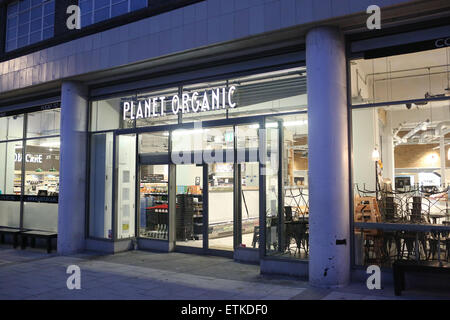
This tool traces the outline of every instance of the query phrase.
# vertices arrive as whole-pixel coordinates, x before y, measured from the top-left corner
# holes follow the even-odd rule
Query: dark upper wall
[[[175,9],[198,2],[206,0],[148,0],[148,7],[138,10],[91,25],[85,27],[80,30],[68,30],[66,26],[66,20],[68,16],[66,12],[68,6],[73,4],[77,5],[79,0],[55,0],[55,26],[54,37],[34,44],[19,48],[9,52],[5,52],[6,22],[6,10],[8,3],[16,0],[0,0],[0,62],[18,57],[43,49],[65,42],[120,26],[125,24]]]

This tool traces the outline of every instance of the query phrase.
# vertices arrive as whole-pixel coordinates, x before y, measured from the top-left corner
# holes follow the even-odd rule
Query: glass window
[[[299,68],[289,69],[244,77],[230,80],[227,86],[235,86],[236,90],[233,97],[237,107],[229,109],[229,117],[241,117],[255,115],[271,114],[285,112],[305,111],[307,107],[306,68],[302,67]]]
[[[166,153],[168,156],[169,148],[169,132],[159,132],[157,133],[148,133],[139,135],[139,154],[141,155],[145,154]]]
[[[437,243],[438,238],[445,239],[448,232],[412,232],[401,226],[414,224],[418,231],[422,227],[431,228],[435,225],[446,226],[450,224],[449,204],[448,200],[450,176],[450,130],[450,48],[445,48],[370,60],[355,60],[352,64],[352,80],[353,103],[361,104],[375,102],[383,105],[375,108],[354,108],[352,112],[353,153],[354,212],[355,230],[355,263],[366,265],[376,263],[389,267],[395,259],[438,260]],[[393,226],[390,230],[372,229],[360,229],[358,223],[388,223]],[[392,104],[400,100],[406,102],[401,104]],[[440,97],[440,101],[430,99]]]
[[[267,255],[280,256],[307,260],[309,252],[309,201],[308,178],[308,132],[307,113],[268,118],[266,124],[267,153],[265,174],[267,194],[266,198],[267,224],[266,235]],[[282,169],[282,194],[278,195],[279,191],[278,169]],[[282,124],[283,144],[278,150],[279,128]],[[279,209],[278,197],[284,199],[283,208]],[[282,152],[282,162],[279,163],[279,152]],[[278,213],[282,211],[282,217]]]
[[[17,115],[0,118],[0,158],[0,194],[8,196],[0,200],[0,226],[19,227],[23,224],[23,228],[47,231],[57,231],[57,214],[58,210],[57,199],[48,197],[57,197],[59,193],[59,176],[60,138],[34,138],[44,135],[59,135],[59,109],[37,112],[24,115]],[[28,117],[28,137],[23,137],[24,121]],[[34,196],[23,199],[17,195]],[[32,0],[29,5],[33,6],[36,1]],[[25,204],[22,208],[21,201]],[[25,171],[21,170],[24,165]]]
[[[113,133],[106,133],[104,134],[96,134],[91,136],[90,178],[89,215],[89,236],[96,238],[112,239],[112,200],[113,192],[112,188],[113,170]]]
[[[59,135],[60,131],[60,109],[52,109],[54,110],[41,111],[33,113],[28,114],[27,131],[27,138],[45,136]]]
[[[147,0],[80,0],[80,7],[82,15],[82,26],[87,26],[91,24],[99,22],[118,16],[134,11],[147,7]]]
[[[113,4],[111,10],[111,16],[113,17],[124,14],[128,12],[128,5],[127,1],[123,1],[119,2],[117,0],[115,1],[113,0]]]
[[[49,138],[28,140],[26,145],[25,156],[25,186],[24,195],[57,196],[59,193],[59,171],[60,149],[60,137],[56,138]]]
[[[18,201],[0,201],[0,226],[5,227],[15,228],[19,228],[20,226],[20,202]]]
[[[450,78],[449,74],[450,56],[450,48],[442,48],[414,53],[373,59],[359,59],[351,61],[351,71],[352,103],[354,105],[373,103],[378,103],[449,96],[450,94]]]
[[[304,111],[307,107],[306,82],[306,69],[302,67],[298,68],[283,70],[232,79],[224,81],[217,81],[186,86],[183,87],[183,93],[188,95],[192,99],[192,94],[197,93],[196,101],[201,102],[200,112],[192,112],[193,103],[190,99],[187,104],[187,112],[183,113],[182,118],[182,123],[229,118],[242,117],[287,112]],[[230,87],[234,90],[230,94]]]
[[[124,116],[124,103],[132,100],[132,97],[119,97],[105,100],[93,101],[91,104],[91,116],[90,127],[91,131],[98,131],[118,129],[128,128],[132,128],[134,125],[134,121],[129,119],[129,117],[126,117],[126,120],[123,120]]]
[[[188,130],[182,129],[172,131],[172,161],[179,163],[178,157],[187,156],[182,152],[202,151],[205,162],[210,163],[218,161],[233,161],[234,157],[234,136],[233,127],[205,128],[201,128],[200,123],[198,128]]]
[[[136,135],[121,135],[117,137],[117,150],[121,150],[117,154],[117,215],[118,219],[117,226],[117,235],[118,239],[129,238],[135,236],[135,205],[136,183]]]
[[[22,141],[18,141],[16,142],[0,143],[0,194],[7,194],[11,195],[16,194],[21,195],[21,185],[22,145]]]
[[[9,4],[7,8],[7,22],[6,51],[10,51],[34,43],[38,42],[53,36],[55,1],[53,0],[34,1],[26,0],[21,0]]]
[[[58,204],[49,203],[24,202],[24,221],[23,225],[25,229],[40,230],[40,231],[57,232],[58,226]]]
[[[4,117],[0,118],[0,141],[3,140],[7,140],[22,139],[23,135],[23,122],[24,116],[22,115],[14,115],[16,116]]]

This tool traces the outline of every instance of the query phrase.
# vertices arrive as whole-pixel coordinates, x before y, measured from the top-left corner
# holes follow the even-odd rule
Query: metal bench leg
[[[15,249],[18,245],[18,234],[14,234],[13,237],[13,248]]]
[[[35,237],[31,237],[30,240],[30,244],[31,248],[35,248],[36,243],[36,239]]]
[[[27,236],[23,235],[21,237],[21,249],[24,250],[26,248],[27,244]]]
[[[47,253],[50,254],[52,250],[52,245],[51,241],[52,243],[52,238],[49,237],[47,240]]]

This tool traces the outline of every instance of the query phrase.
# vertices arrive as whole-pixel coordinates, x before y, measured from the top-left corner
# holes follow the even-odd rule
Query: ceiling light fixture
[[[379,161],[380,159],[380,154],[377,148],[378,147],[375,147],[372,153],[372,160],[375,161]]]

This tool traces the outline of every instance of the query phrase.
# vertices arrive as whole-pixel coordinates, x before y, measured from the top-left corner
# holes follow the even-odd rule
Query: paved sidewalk
[[[285,277],[259,275],[259,266],[237,263],[230,259],[174,253],[157,253],[134,251],[113,255],[101,255],[89,253],[72,256],[47,255],[43,250],[14,250],[7,246],[0,246],[0,299],[50,299],[67,300],[76,299],[101,300],[108,299],[159,300],[184,300],[188,299],[203,300],[235,300],[342,299],[450,299],[450,293],[426,293],[409,290],[401,297],[395,297],[391,286],[375,292],[370,291],[361,284],[353,284],[340,290],[328,290],[312,288],[307,282]],[[66,284],[68,276],[65,271],[69,265],[78,265],[81,269],[81,290],[68,290]]]

